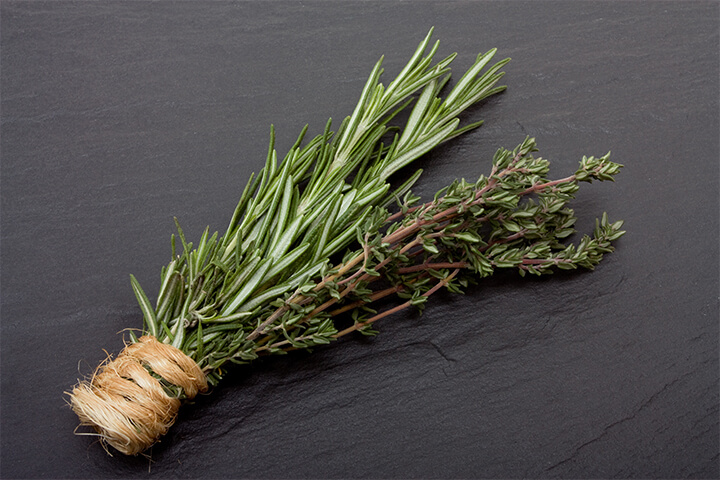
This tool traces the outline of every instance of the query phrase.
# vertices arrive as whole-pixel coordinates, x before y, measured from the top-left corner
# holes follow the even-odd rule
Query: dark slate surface
[[[122,477],[259,478],[718,477],[718,39],[718,2],[127,2],[1,2],[2,157],[2,478],[113,478]],[[582,155],[612,153],[626,167],[616,183],[585,186],[574,204],[585,232],[603,210],[626,220],[628,233],[597,271],[529,281],[510,275],[486,281],[463,297],[437,296],[422,317],[411,314],[384,320],[375,339],[352,338],[310,355],[299,354],[235,370],[217,391],[184,408],[176,426],[148,458],[109,457],[91,438],[72,435],[76,421],[62,393],[122,344],[121,329],[142,325],[127,275],[133,273],[154,292],[160,267],[168,261],[172,217],[177,215],[193,238],[207,225],[223,230],[247,176],[263,165],[270,122],[277,127],[279,147],[284,153],[305,123],[317,134],[328,118],[348,115],[374,62],[385,53],[388,74],[396,74],[432,24],[444,55],[457,50],[456,73],[470,65],[475,54],[497,45],[501,56],[513,56],[505,78],[509,91],[469,115],[487,120],[485,127],[420,161],[427,172],[416,191],[427,196],[456,177],[474,178],[488,171],[489,157],[498,146],[513,146],[532,134],[559,176],[571,172]]]

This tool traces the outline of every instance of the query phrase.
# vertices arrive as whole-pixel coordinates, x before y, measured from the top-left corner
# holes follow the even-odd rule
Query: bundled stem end
[[[108,361],[99,367],[90,381],[81,381],[70,394],[70,405],[81,421],[81,426],[90,426],[95,429],[104,446],[109,445],[126,455],[136,455],[156,443],[174,422],[181,403],[179,397],[192,398],[208,389],[206,377],[194,361],[177,348],[160,342],[154,336],[143,336],[137,342],[126,346],[116,359]],[[173,391],[181,392],[176,396]]]

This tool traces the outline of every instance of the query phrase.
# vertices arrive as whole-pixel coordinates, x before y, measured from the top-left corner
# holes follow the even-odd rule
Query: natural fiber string
[[[81,425],[93,426],[103,441],[123,453],[133,455],[140,453],[156,442],[174,423],[181,401],[168,395],[158,379],[149,372],[148,368],[171,384],[181,388],[187,397],[191,399],[208,388],[205,375],[194,361],[177,348],[160,342],[154,336],[142,336],[137,343],[127,345],[117,358],[101,366],[91,380],[80,382],[69,395],[72,408],[81,420]]]

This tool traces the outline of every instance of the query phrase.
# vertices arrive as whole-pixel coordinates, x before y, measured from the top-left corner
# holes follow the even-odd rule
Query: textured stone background
[[[0,4],[2,127],[2,413],[0,472],[3,478],[261,477],[265,478],[718,477],[718,188],[719,4],[715,2],[356,2],[78,2],[4,1]],[[497,46],[500,55],[514,58],[506,70],[507,93],[472,111],[469,119],[486,119],[486,126],[421,160],[426,173],[416,191],[427,197],[456,177],[474,178],[488,171],[489,158],[498,146],[512,147],[532,134],[559,176],[570,172],[583,154],[601,155],[612,149],[614,159],[626,165],[616,184],[585,185],[574,205],[584,232],[604,210],[626,221],[628,233],[596,271],[527,281],[510,274],[486,281],[460,298],[438,294],[421,318],[412,313],[382,321],[378,338],[350,338],[310,355],[300,354],[236,369],[214,393],[183,409],[177,425],[148,458],[109,457],[91,438],[72,435],[77,422],[62,393],[122,344],[121,329],[142,325],[127,276],[133,272],[150,292],[168,258],[174,215],[196,239],[204,227],[224,229],[246,179],[264,163],[270,122],[277,127],[279,151],[286,151],[305,122],[318,134],[329,116],[338,120],[350,113],[371,66],[384,53],[387,79],[397,73],[432,24],[444,55],[457,50],[456,73],[470,65],[476,53]]]

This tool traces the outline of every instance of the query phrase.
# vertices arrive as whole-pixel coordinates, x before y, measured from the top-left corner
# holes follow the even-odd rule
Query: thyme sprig
[[[441,92],[449,80],[453,54],[433,64],[438,42],[430,46],[431,30],[403,69],[386,88],[379,80],[383,71],[381,58],[372,70],[353,113],[344,120],[334,134],[331,119],[327,123],[324,132],[303,145],[307,125],[281,163],[275,150],[273,128],[265,166],[257,177],[251,176],[224,235],[205,230],[196,246],[188,242],[178,222],[178,234],[171,237],[172,261],[162,269],[160,291],[153,305],[134,276],[130,279],[144,315],[145,332],[183,351],[202,367],[212,385],[221,379],[223,366],[231,361],[242,362],[255,358],[257,345],[271,345],[273,340],[262,336],[286,312],[302,311],[310,294],[318,294],[335,281],[329,278],[317,284],[312,279],[326,277],[331,270],[328,259],[348,247],[355,239],[358,231],[371,231],[387,213],[386,207],[397,198],[403,198],[421,174],[419,170],[392,192],[387,178],[436,146],[481,125],[482,121],[460,126],[459,115],[469,107],[506,88],[496,85],[509,58],[490,65],[496,49],[478,55],[474,63],[443,99]],[[319,343],[332,326],[320,317],[307,319],[303,335],[316,335],[312,344]],[[403,126],[390,124],[404,109],[411,109]],[[342,276],[355,265],[347,264],[334,274]],[[282,313],[270,306],[283,304]],[[367,264],[364,275],[372,271]]]
[[[622,166],[609,160],[609,154],[602,157],[584,157],[574,175],[554,180],[547,179],[549,161],[531,154],[537,150],[534,139],[528,138],[513,151],[501,149],[494,155],[492,172],[473,183],[459,181],[440,191],[431,202],[414,206],[417,199],[407,194],[397,213],[380,212],[366,223],[360,249],[346,255],[345,261],[332,269],[314,285],[308,285],[281,301],[274,302],[276,310],[247,337],[244,347],[234,355],[233,361],[243,363],[262,355],[321,345],[355,331],[371,335],[377,332],[371,328],[374,322],[412,306],[422,310],[428,298],[443,287],[458,294],[470,284],[503,268],[517,269],[522,276],[528,273],[536,275],[548,274],[557,269],[594,268],[605,254],[613,250],[612,242],[624,234],[621,220],[611,223],[606,214],[597,220],[593,236],[584,236],[577,245],[562,242],[574,232],[575,214],[567,205],[579,188],[579,182],[612,180]],[[400,303],[381,312],[374,311],[369,304],[393,294],[402,299]],[[339,331],[337,316],[348,311],[352,312],[353,324]]]

